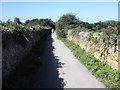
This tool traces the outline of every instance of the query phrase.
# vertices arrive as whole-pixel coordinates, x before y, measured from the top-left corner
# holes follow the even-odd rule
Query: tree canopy
[[[16,24],[22,24],[19,18],[15,17],[14,22]]]
[[[45,26],[49,26],[53,28],[55,28],[54,23],[51,19],[33,19],[31,20],[26,20],[25,24],[29,26],[38,25]]]
[[[75,15],[70,14],[66,14],[61,17],[60,18],[56,23],[56,29],[60,30],[65,28],[65,26],[70,25],[68,26],[74,27],[78,27],[80,22],[76,17]]]

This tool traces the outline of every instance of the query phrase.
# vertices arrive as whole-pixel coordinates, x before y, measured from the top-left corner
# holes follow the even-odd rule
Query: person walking
[[[54,29],[52,29],[52,33],[54,33]]]
[[[54,36],[54,29],[52,29],[51,31],[52,39]]]

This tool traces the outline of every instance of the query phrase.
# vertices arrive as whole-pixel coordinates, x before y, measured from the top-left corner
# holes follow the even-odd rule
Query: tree
[[[49,27],[55,29],[55,23],[50,19],[34,19],[30,20],[26,20],[25,24],[28,26],[31,26],[36,25]]]
[[[58,36],[63,37],[65,38],[67,34],[67,30],[71,28],[74,28],[79,27],[80,22],[76,17],[75,15],[70,14],[66,14],[61,17],[60,18],[55,24],[56,31],[57,29],[58,31],[57,30]]]
[[[6,22],[6,23],[10,23],[11,22],[9,18]]]
[[[27,24],[31,21],[29,20],[27,20],[26,19],[25,24]]]
[[[19,18],[16,17],[14,20],[14,23],[17,24],[22,24]]]
[[[72,27],[78,27],[80,23],[80,22],[76,17],[75,15],[70,14],[66,14],[61,17],[60,18],[56,23],[55,26],[56,24],[56,29],[61,30],[62,28],[63,30],[66,25],[70,25],[72,29]]]

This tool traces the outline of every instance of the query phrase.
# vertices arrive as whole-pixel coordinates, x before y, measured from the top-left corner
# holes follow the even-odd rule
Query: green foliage
[[[66,39],[61,38],[62,41],[70,48],[73,53],[80,61],[81,62],[91,71],[94,75],[108,87],[111,88],[120,88],[120,78],[119,80],[120,73],[116,70],[113,69],[108,65],[104,62],[102,62],[96,58],[92,55],[87,52],[79,47],[79,45],[78,45],[73,42],[71,42]]]
[[[117,46],[119,45],[118,39],[119,31],[120,29],[116,27],[112,27],[110,26],[106,29],[101,29],[101,31],[98,30],[94,31],[90,31],[90,30],[86,28],[82,28],[78,27],[79,28],[73,28],[71,34],[73,37],[79,37],[79,32],[88,32],[89,33],[87,37],[87,39],[90,43],[94,43],[97,44],[98,42],[98,45],[102,43],[103,47],[103,52],[101,54],[101,58],[105,59],[103,60],[106,61],[106,59],[109,53],[108,54],[109,49],[113,47],[114,45],[114,52],[118,51],[117,50]],[[97,37],[93,37],[93,35],[96,31],[100,37],[98,39]]]
[[[13,22],[9,20],[5,23],[1,23],[0,29],[5,31],[9,31],[10,29],[10,33],[11,33],[14,40],[14,41],[24,47],[27,41],[31,40],[33,33],[39,33],[37,34],[42,35],[42,32],[45,30],[52,30],[50,29],[56,27],[54,26],[54,22],[50,19],[38,19],[28,20],[27,19],[26,24],[22,24],[20,21],[20,19],[16,17],[14,21],[15,22]]]
[[[50,27],[38,26],[40,25],[36,26],[38,25],[34,26],[32,26],[34,27],[30,29],[29,27],[17,25],[16,24],[15,28],[12,33],[14,35],[12,35],[15,42],[19,44],[24,47],[26,45],[26,41],[27,42],[33,38],[33,33],[36,33],[41,36],[44,31],[49,30],[50,30]],[[31,29],[32,29],[32,30],[31,31]]]
[[[106,50],[110,48],[108,47],[112,47],[114,45],[115,46],[114,51],[118,50],[117,49],[118,42],[118,38],[117,38],[119,34],[118,33],[118,29],[113,27],[110,27],[106,29],[103,31],[103,34],[100,38],[103,43],[105,43],[105,47],[104,47]],[[107,47],[107,48],[106,49],[106,47]]]
[[[98,22],[93,25],[97,26],[98,30],[101,29],[106,29],[110,26],[113,26],[111,27],[116,26],[119,24],[117,23],[119,22],[110,20],[108,21],[102,22]]]
[[[74,25],[71,27],[78,27],[79,23],[79,21],[75,16],[75,15],[70,14],[66,14],[61,17],[60,18],[56,23],[56,29],[61,30],[62,28],[63,30],[65,26],[68,25]]]
[[[79,33],[82,32],[89,32],[89,29],[82,27],[84,28],[77,27],[79,28],[73,28],[71,34],[71,35],[75,37],[79,37]]]
[[[26,20],[25,24],[28,26],[38,25],[41,26],[47,26],[53,28],[55,28],[54,22],[50,19],[34,19],[32,20]]]
[[[51,27],[49,26],[45,26],[35,25],[30,28],[33,28],[35,30],[46,30],[44,29],[48,30],[49,29],[50,31]]]
[[[64,30],[63,29],[61,30],[56,30],[56,33],[59,38],[62,37],[62,38],[66,38],[66,34]]]
[[[73,30],[80,32],[84,31],[85,32],[89,32],[89,29],[82,27],[84,28],[73,28]]]
[[[116,21],[101,22],[96,23],[94,24],[90,24],[86,22],[83,22],[79,21],[76,25],[78,26],[74,26],[74,24],[71,24],[68,22],[65,23],[65,21],[68,21],[66,20],[67,14],[65,18],[65,16],[64,14],[63,17],[61,17],[55,25],[56,25],[56,29],[59,30],[63,30],[61,31],[62,33],[61,34],[63,33],[65,35],[67,35],[66,31],[69,29],[75,30],[74,32],[73,30],[74,37],[76,33],[76,36],[78,36],[77,32],[78,33],[82,31],[87,32],[104,32],[107,28],[108,30],[110,26],[116,28],[118,24]],[[98,41],[94,38],[92,38],[92,41],[97,43]],[[113,33],[118,33],[116,32],[115,32]],[[62,35],[60,35],[62,36],[64,35]]]
[[[27,28],[24,28],[20,26],[16,26],[14,31],[13,32],[13,38],[15,41],[17,43],[23,46],[23,48],[28,40],[29,42],[30,37],[31,39],[30,32]]]
[[[107,21],[103,22],[97,22],[93,24],[89,24],[88,22],[80,22],[80,25],[78,25],[82,28],[83,27],[89,29],[89,31],[95,31],[99,32],[103,31],[103,30],[108,28],[109,26],[116,27],[117,27],[118,23],[117,21]]]
[[[61,36],[66,37],[67,33],[66,33],[68,29],[73,28],[74,28],[78,27],[80,22],[75,16],[75,15],[70,14],[66,14],[61,17],[60,18],[55,24],[56,30],[62,30],[57,32],[60,33],[57,35],[60,35],[60,38]]]
[[[99,43],[99,39],[98,41],[97,37],[95,38],[94,39],[93,34],[94,33],[90,32],[87,38],[88,41],[92,43],[97,43],[95,44]]]
[[[98,43],[99,41],[98,42],[97,38],[92,37],[88,39],[90,40],[89,41],[94,43]]]
[[[17,24],[22,24],[19,18],[16,17],[14,20],[14,23]]]

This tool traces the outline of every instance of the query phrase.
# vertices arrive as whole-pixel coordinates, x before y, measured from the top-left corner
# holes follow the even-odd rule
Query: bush
[[[50,19],[33,19],[31,20],[26,20],[25,24],[28,26],[38,25],[41,26],[47,26],[55,29],[55,27],[54,22]]]
[[[13,37],[16,43],[17,43],[24,47],[26,43],[30,38],[31,36],[30,37],[30,32],[27,28],[23,28],[19,26],[16,26],[14,31],[13,32]]]
[[[64,30],[56,30],[56,35],[57,33],[58,38],[66,38],[66,34]]]
[[[80,22],[76,17],[75,15],[70,14],[66,14],[64,15],[56,22],[55,26],[59,36],[62,37],[66,37],[67,33],[66,33],[68,29],[73,28],[74,28],[78,27]],[[59,31],[58,32],[58,30],[59,30]]]

